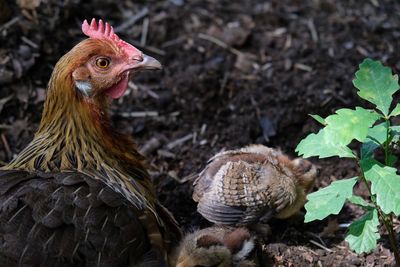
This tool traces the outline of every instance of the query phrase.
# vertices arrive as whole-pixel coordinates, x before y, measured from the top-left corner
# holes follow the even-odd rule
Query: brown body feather
[[[267,221],[270,217],[287,218],[299,211],[306,201],[306,196],[313,184],[317,174],[316,168],[308,161],[301,159],[291,160],[281,152],[261,145],[252,145],[241,149],[219,153],[209,160],[208,164],[195,181],[194,186],[193,199],[198,203],[197,210],[208,220],[216,224],[229,225],[248,225],[255,224],[261,221]]]
[[[135,144],[131,138],[113,130],[107,112],[109,99],[102,93],[85,99],[74,87],[72,72],[96,53],[114,53],[117,48],[110,42],[102,40],[87,39],[78,44],[57,63],[48,87],[48,94],[39,128],[33,140],[15,159],[0,172],[0,266],[14,266],[19,264],[23,266],[133,266],[143,260],[155,262],[155,266],[160,266],[171,242],[176,242],[180,237],[180,232],[173,217],[158,203],[151,181],[147,172],[144,158],[137,152]]]

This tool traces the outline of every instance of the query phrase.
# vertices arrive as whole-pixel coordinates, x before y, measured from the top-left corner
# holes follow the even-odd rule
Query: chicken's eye
[[[108,67],[110,63],[110,60],[106,58],[102,58],[104,57],[96,59],[96,66],[100,68],[104,68],[103,69]]]

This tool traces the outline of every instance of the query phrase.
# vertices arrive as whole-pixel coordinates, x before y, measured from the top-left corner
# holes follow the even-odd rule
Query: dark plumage
[[[121,195],[117,194],[100,182],[77,172],[49,173],[30,173],[23,171],[2,171],[0,175],[0,230],[1,234],[0,249],[1,266],[15,266],[19,263],[23,266],[125,266],[129,262],[139,262],[143,256],[151,249],[151,245],[146,239],[146,229],[140,222],[139,216],[145,216],[145,212],[131,207]]]
[[[112,127],[107,111],[111,99],[121,97],[126,90],[129,75],[143,69],[159,69],[161,64],[117,37],[110,26],[93,20],[91,24],[83,23],[83,32],[92,38],[82,41],[59,60],[55,67],[48,86],[48,91],[41,122],[33,140],[14,160],[0,170],[0,266],[23,266],[27,267],[46,266],[166,266],[168,250],[180,239],[180,231],[173,217],[158,201],[146,167],[145,159],[139,154],[131,137],[117,132]]]

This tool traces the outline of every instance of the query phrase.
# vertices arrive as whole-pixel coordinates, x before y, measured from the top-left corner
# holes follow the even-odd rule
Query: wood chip
[[[309,242],[325,250],[329,252],[334,252],[334,251],[328,248],[317,242],[313,240],[309,240]]]
[[[312,71],[312,67],[309,66],[301,63],[295,63],[294,66],[295,69],[297,69],[305,71],[310,72]]]
[[[191,133],[187,135],[171,142],[165,146],[169,149],[171,149],[177,146],[179,146],[183,145],[183,144],[191,139],[192,139],[193,135],[192,133]]]
[[[307,24],[307,26],[309,30],[313,41],[316,43],[318,42],[318,34],[316,29],[315,26],[313,19],[309,19],[306,24]]]
[[[160,114],[156,111],[141,111],[137,112],[123,112],[119,113],[119,115],[125,118],[145,117],[158,117],[159,115]]]

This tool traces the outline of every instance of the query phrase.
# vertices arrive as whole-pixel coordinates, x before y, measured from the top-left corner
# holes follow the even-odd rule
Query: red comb
[[[110,26],[108,22],[104,23],[100,18],[98,25],[94,17],[89,24],[85,19],[82,25],[82,32],[89,37],[95,39],[107,39],[112,41],[116,43],[119,47],[123,49],[126,54],[131,58],[141,60],[142,58],[142,52],[130,44],[120,39],[114,31],[112,26]]]

